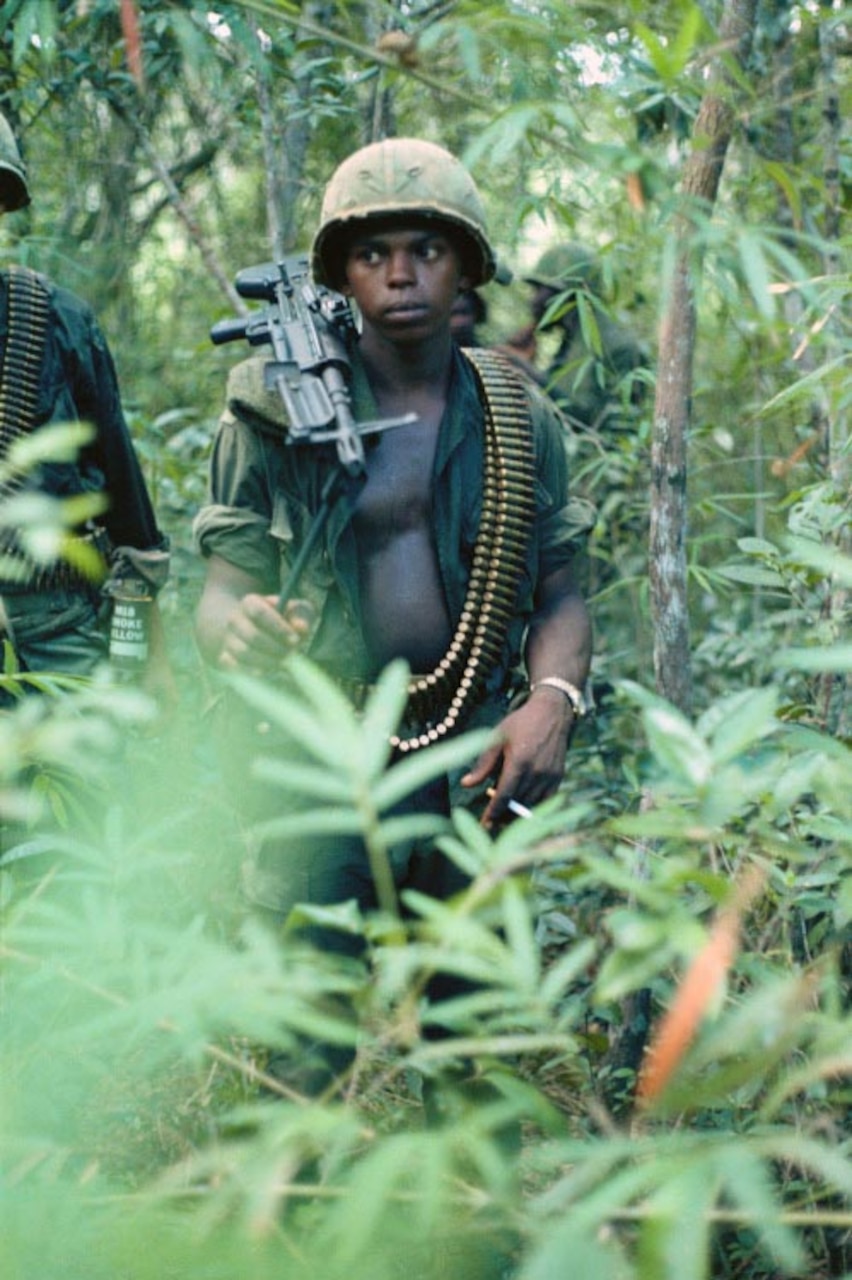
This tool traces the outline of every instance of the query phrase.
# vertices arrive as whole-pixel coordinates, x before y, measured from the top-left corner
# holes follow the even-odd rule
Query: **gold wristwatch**
[[[589,708],[585,697],[581,690],[570,681],[554,675],[545,677],[535,681],[530,686],[530,694],[540,687],[551,687],[562,693],[570,702],[575,718],[579,720],[587,714]]]

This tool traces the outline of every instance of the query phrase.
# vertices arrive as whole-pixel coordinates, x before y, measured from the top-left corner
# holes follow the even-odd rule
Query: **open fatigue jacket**
[[[48,308],[35,400],[25,419],[2,424],[11,439],[16,430],[36,431],[48,425],[83,421],[95,428],[93,437],[74,458],[42,461],[20,481],[0,490],[0,504],[11,491],[35,492],[60,500],[88,493],[105,493],[107,506],[96,522],[107,536],[110,548],[109,580],[100,586],[73,573],[61,562],[34,568],[17,548],[14,528],[0,526],[5,577],[0,578],[0,623],[4,636],[11,638],[22,670],[88,675],[107,654],[108,610],[103,601],[111,583],[131,576],[155,594],[167,579],[169,568],[168,539],[160,532],[123,411],[114,363],[105,338],[89,305],[42,276],[38,278],[46,293]],[[9,333],[9,272],[0,270],[0,362],[4,362]],[[15,386],[9,386],[10,404],[14,404]]]
[[[60,499],[88,492],[106,492],[109,506],[101,519],[115,547],[126,546],[140,550],[162,549],[168,544],[160,533],[122,408],[116,371],[109,347],[91,308],[77,296],[41,277],[48,294],[49,314],[32,431],[51,423],[87,422],[95,428],[94,439],[83,447],[75,460],[42,462],[24,486]],[[8,332],[6,293],[9,275],[0,270],[0,353],[4,350]]]
[[[268,594],[279,590],[317,510],[329,467],[337,464],[334,446],[287,443],[285,410],[277,394],[263,386],[264,357],[251,357],[232,369],[227,386],[227,405],[216,435],[210,473],[209,501],[197,515],[193,527],[202,556],[217,555],[257,578]],[[434,465],[433,526],[442,582],[451,617],[457,621],[463,606],[482,505],[484,413],[474,375],[467,361],[456,351],[447,406],[440,428]],[[488,681],[487,693],[501,689],[520,658],[524,629],[533,609],[536,586],[549,573],[573,559],[592,521],[589,504],[569,498],[564,432],[556,413],[544,397],[529,389],[535,445],[537,515],[531,532],[515,619],[508,633],[503,659]],[[319,619],[305,652],[335,677],[361,681],[376,678],[361,633],[356,544],[345,503],[335,508],[296,593],[314,604]],[[353,363],[352,402],[356,422],[376,419],[378,411],[356,351]]]

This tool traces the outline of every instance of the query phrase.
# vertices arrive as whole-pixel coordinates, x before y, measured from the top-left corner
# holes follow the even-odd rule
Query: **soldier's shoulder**
[[[232,367],[228,375],[226,390],[226,404],[231,413],[252,425],[274,431],[279,431],[287,427],[289,423],[281,398],[276,390],[267,386],[265,372],[269,360],[262,356],[250,356]]]

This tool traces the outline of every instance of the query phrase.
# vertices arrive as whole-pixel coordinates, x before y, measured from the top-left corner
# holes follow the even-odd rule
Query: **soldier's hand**
[[[279,611],[277,596],[249,593],[242,598],[228,618],[218,664],[225,670],[241,669],[260,674],[269,674],[278,670],[284,657],[304,641],[309,633],[313,619],[313,609],[305,600],[291,600]]]
[[[530,808],[556,792],[563,779],[568,741],[574,713],[564,696],[549,697],[546,690],[541,694],[532,695],[526,703],[506,716],[497,728],[498,740],[483,752],[472,768],[460,781],[463,787],[475,787],[491,777],[495,783],[489,792],[489,801],[481,818],[482,825],[491,828],[510,816],[509,800]]]

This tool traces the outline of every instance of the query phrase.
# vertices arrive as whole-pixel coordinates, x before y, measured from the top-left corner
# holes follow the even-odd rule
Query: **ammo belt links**
[[[34,425],[49,317],[49,293],[41,277],[29,269],[13,264],[4,270],[7,281],[7,339],[0,380],[0,464],[7,463],[9,451],[14,441],[28,433]],[[0,524],[0,558],[6,559],[7,580],[0,571],[0,591],[6,594],[41,592],[64,589],[79,590],[89,585],[72,564],[60,559],[48,564],[34,561],[19,544],[14,528]],[[21,489],[23,475],[12,472],[0,484],[0,503]],[[98,544],[95,533],[80,536],[79,540]]]
[[[444,657],[430,674],[411,678],[403,727],[390,741],[393,748],[403,754],[433,744],[459,728],[475,705],[490,670],[499,659],[513,612],[535,514],[534,453],[529,405],[519,376],[499,353],[477,348],[463,351],[475,371],[484,399],[485,419],[484,468],[482,509],[465,603],[454,636]]]
[[[36,410],[49,313],[49,296],[38,274],[15,264],[4,269],[7,283],[7,335],[0,379],[0,464],[7,464],[9,452],[13,442],[31,430]],[[31,563],[19,546],[13,528],[0,526],[0,555],[12,558],[21,568],[14,581],[18,587],[38,574],[39,567]],[[21,474],[10,473],[0,484],[0,501],[7,499],[20,489],[22,482]]]

